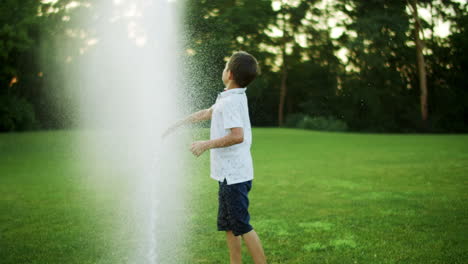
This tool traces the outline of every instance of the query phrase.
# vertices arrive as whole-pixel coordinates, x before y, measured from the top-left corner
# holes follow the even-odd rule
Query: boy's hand
[[[207,141],[196,141],[191,144],[190,150],[194,155],[198,157],[199,156],[208,149],[208,146]]]

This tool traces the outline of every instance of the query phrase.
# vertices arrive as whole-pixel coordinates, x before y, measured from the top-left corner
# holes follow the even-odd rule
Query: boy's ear
[[[228,70],[228,80],[234,80],[233,76],[232,71]]]

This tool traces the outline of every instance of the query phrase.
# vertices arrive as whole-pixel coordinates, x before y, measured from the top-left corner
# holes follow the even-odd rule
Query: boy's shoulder
[[[245,90],[237,90],[233,91],[229,91],[228,93],[221,93],[218,97],[215,103],[215,110],[217,107],[217,110],[222,112],[227,111],[233,111],[240,110],[245,107],[247,99],[246,95]]]
[[[244,98],[245,97],[241,94],[234,94],[230,95],[222,98],[221,97],[219,101],[221,106],[227,107],[237,105],[241,103]]]
[[[243,102],[246,100],[245,96],[244,96],[240,94],[236,94],[228,97],[226,99],[223,103],[222,101],[222,109],[226,109],[228,111],[240,111],[247,105]]]

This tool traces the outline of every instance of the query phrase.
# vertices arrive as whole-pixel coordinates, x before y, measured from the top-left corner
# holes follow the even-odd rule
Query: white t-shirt
[[[248,181],[253,179],[253,163],[250,151],[252,140],[251,126],[249,116],[247,100],[245,92],[246,88],[233,88],[220,93],[215,103],[212,107],[213,109],[211,121],[210,139],[217,139],[225,136],[231,133],[230,128],[243,127],[244,140],[242,143],[222,148],[215,148],[210,150],[211,178],[222,182],[225,178],[229,185],[242,182]]]

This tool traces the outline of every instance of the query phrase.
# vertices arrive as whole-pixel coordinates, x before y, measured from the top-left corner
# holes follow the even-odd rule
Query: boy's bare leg
[[[241,240],[240,236],[236,236],[231,232],[233,231],[227,231],[226,234],[227,242],[229,250],[230,256],[230,263],[233,264],[240,264],[242,263],[241,246]]]
[[[255,264],[266,264],[266,258],[262,247],[261,242],[257,234],[254,230],[252,230],[242,236],[251,255],[253,259]]]

